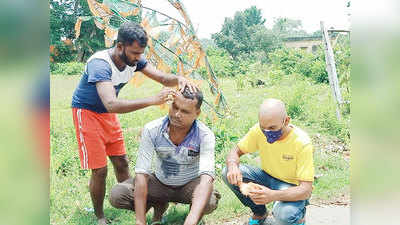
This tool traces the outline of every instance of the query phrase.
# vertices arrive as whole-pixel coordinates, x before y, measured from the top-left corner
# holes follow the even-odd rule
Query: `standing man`
[[[150,78],[166,86],[172,87],[178,85],[181,89],[187,85],[193,92],[194,88],[184,77],[164,73],[157,70],[144,59],[143,54],[147,44],[148,38],[146,33],[142,27],[132,22],[125,22],[118,30],[117,44],[113,48],[97,52],[88,59],[82,78],[73,95],[72,102],[72,109],[78,144],[82,169],[92,169],[89,187],[94,210],[99,224],[106,224],[103,209],[103,204],[105,193],[105,184],[107,173],[107,156],[109,157],[113,165],[118,182],[122,182],[130,177],[122,132],[116,113],[126,113],[141,109],[149,106],[162,104],[169,98],[175,96],[175,92],[171,89],[164,89],[157,95],[141,99],[131,100],[123,100],[117,98],[119,91],[132,77],[135,71],[140,71]]]
[[[187,88],[177,95],[169,111],[169,115],[146,124],[142,133],[135,169],[136,177],[114,186],[110,195],[110,202],[114,207],[136,211],[136,225],[146,225],[146,213],[152,206],[154,209],[153,224],[160,224],[163,213],[167,210],[169,201],[191,205],[189,213],[185,220],[184,225],[196,225],[204,214],[208,214],[217,208],[217,204],[220,197],[219,193],[213,189],[215,155],[214,157],[215,137],[211,130],[198,120],[203,97],[200,91],[192,95]],[[154,174],[152,170],[152,155],[156,156]]]
[[[232,151],[228,154],[226,162],[227,166],[223,171],[223,178],[225,182],[243,204],[251,209],[253,214],[248,223],[249,225],[263,224],[268,214],[264,205],[274,201],[273,213],[275,224],[283,225],[304,224],[305,220],[305,216],[306,206],[311,195],[314,176],[313,155],[313,148],[309,136],[299,128],[289,123],[291,118],[287,116],[285,105],[282,101],[275,99],[266,99],[260,107],[259,116],[259,123],[253,126],[245,136]],[[259,151],[261,162],[261,168],[254,167],[247,165],[239,165],[241,155]],[[244,191],[244,186],[250,187],[249,192]],[[243,184],[249,182],[256,183],[249,185]]]

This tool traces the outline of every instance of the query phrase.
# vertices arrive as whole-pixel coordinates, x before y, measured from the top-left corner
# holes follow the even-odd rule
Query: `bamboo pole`
[[[322,20],[320,23],[325,49],[325,53],[326,69],[328,73],[328,77],[330,85],[332,90],[332,94],[335,102],[336,102],[336,115],[338,120],[341,120],[341,116],[340,109],[343,102],[340,90],[335,63],[335,61],[333,51],[327,29],[325,28],[324,23]]]

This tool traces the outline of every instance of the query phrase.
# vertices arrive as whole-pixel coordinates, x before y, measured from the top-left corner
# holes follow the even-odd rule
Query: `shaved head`
[[[278,99],[271,98],[264,100],[262,104],[260,105],[259,114],[260,118],[263,117],[269,118],[267,119],[274,118],[285,119],[287,115],[285,104],[280,100]]]
[[[280,129],[284,123],[289,122],[286,110],[285,103],[278,99],[270,98],[265,100],[264,100],[262,104],[260,105],[259,114],[259,119],[260,127],[263,129],[269,130],[273,130]]]

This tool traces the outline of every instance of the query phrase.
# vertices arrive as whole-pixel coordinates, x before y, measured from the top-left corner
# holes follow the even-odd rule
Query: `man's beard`
[[[120,55],[120,57],[125,64],[131,67],[135,66],[137,63],[137,61],[129,62],[129,61],[125,52],[125,49],[123,49],[123,53]]]

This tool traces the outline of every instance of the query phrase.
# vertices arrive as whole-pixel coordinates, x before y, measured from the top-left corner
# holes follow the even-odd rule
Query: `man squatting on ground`
[[[306,206],[311,195],[312,189],[312,183],[314,179],[313,148],[309,136],[299,128],[289,123],[290,119],[286,112],[285,105],[282,101],[275,99],[267,99],[261,104],[259,112],[259,123],[253,126],[246,135],[242,138],[234,149],[228,154],[226,162],[227,166],[223,171],[223,178],[225,182],[243,204],[252,210],[253,215],[247,224],[251,225],[264,223],[268,214],[264,205],[274,201],[273,212],[273,217],[275,221],[268,222],[281,225],[304,224],[305,219]],[[261,162],[261,168],[240,164],[240,158],[243,154],[255,152],[259,151]],[[242,193],[245,185],[241,182],[247,183],[250,182],[254,183],[251,189],[246,195]]]
[[[187,84],[191,91],[195,90],[194,86],[183,77],[164,73],[155,69],[143,56],[144,51],[147,45],[148,38],[146,33],[140,25],[130,22],[126,22],[119,27],[116,45],[112,48],[97,52],[88,59],[83,75],[78,86],[73,94],[72,103],[73,118],[79,147],[79,151],[82,169],[92,169],[89,187],[95,214],[99,224],[106,224],[103,209],[103,204],[105,193],[105,182],[107,174],[107,156],[109,157],[113,165],[118,182],[122,182],[130,177],[121,127],[116,113],[126,113],[141,109],[149,106],[163,104],[171,96],[175,96],[175,91],[171,89],[164,89],[155,96],[133,100],[123,100],[117,98],[119,91],[132,77],[135,71],[140,71],[150,78],[166,86],[172,87],[178,85],[182,90]]]
[[[169,110],[168,116],[153,121],[145,125],[141,138],[135,169],[136,177],[128,180],[113,187],[110,196],[110,202],[114,207],[132,210],[136,212],[136,225],[146,225],[146,213],[152,206],[154,209],[153,224],[160,224],[155,222],[161,221],[163,213],[167,210],[169,202],[191,204],[189,215],[185,218],[184,225],[196,225],[201,219],[204,214],[208,214],[217,208],[218,201],[220,197],[219,193],[213,188],[215,155],[214,157],[215,138],[213,132],[201,122],[197,120],[203,99],[201,91],[191,94],[186,87],[183,92],[177,94]],[[155,172],[152,171],[152,161],[155,155]]]

